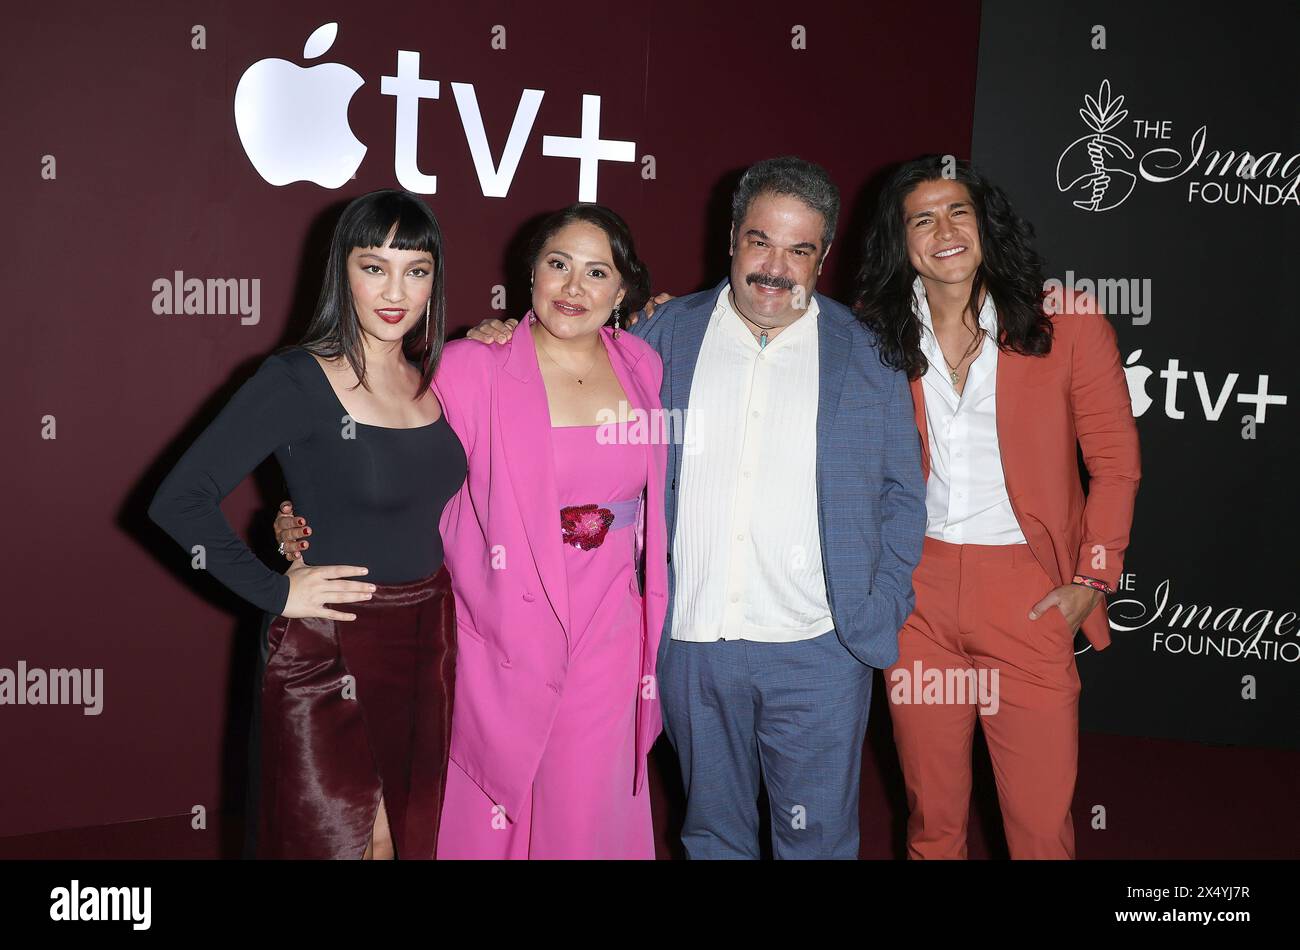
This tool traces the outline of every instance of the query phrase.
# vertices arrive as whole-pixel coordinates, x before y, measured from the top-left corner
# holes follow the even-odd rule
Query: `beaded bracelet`
[[[1107,585],[1104,581],[1090,577],[1077,574],[1073,576],[1071,583],[1081,585],[1106,594],[1113,594],[1114,590]]]

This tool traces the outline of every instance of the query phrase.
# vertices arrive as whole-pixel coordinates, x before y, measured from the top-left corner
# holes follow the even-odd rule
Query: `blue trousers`
[[[738,640],[703,643],[672,641],[657,672],[665,730],[678,755],[688,802],[681,838],[689,859],[756,859],[760,857],[758,799],[760,777],[766,785],[770,806],[774,856],[779,859],[857,858],[859,842],[859,781],[873,670],[852,656],[832,631],[812,639],[785,644]]]

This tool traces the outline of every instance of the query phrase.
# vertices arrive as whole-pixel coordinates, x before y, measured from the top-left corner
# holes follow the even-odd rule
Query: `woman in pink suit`
[[[438,842],[438,858],[654,858],[645,758],[661,727],[654,664],[666,606],[666,544],[663,504],[666,449],[658,433],[662,362],[648,344],[618,329],[619,314],[638,310],[648,298],[649,279],[621,217],[600,205],[578,204],[549,216],[538,229],[526,255],[532,274],[532,308],[503,347],[461,340],[447,344],[433,385],[449,422],[465,448],[470,474],[444,511],[440,526],[458,614],[457,690],[448,775]],[[301,529],[278,535],[291,552]]]
[[[604,324],[645,304],[650,280],[621,218],[599,205],[579,204],[548,217],[529,246],[533,308],[503,348],[460,340],[447,346],[434,385],[453,428],[465,445],[470,471],[465,485],[444,510],[441,526],[459,614],[458,694],[438,853],[440,858],[654,858],[646,776],[646,755],[662,727],[653,668],[666,605],[666,545],[663,513],[665,445],[648,440],[647,416],[658,418],[662,362],[646,343]],[[644,598],[639,591],[638,561],[644,547]]]

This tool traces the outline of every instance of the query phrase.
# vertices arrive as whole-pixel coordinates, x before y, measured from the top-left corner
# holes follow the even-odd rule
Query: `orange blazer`
[[[1021,530],[1037,560],[1058,586],[1070,583],[1075,573],[1102,579],[1115,590],[1128,543],[1140,473],[1139,440],[1114,328],[1100,312],[1080,313],[1082,305],[1076,301],[1075,311],[1053,315],[1054,337],[1051,353],[1040,357],[999,350],[996,377],[996,413],[1000,453],[1010,502]],[[1094,648],[1101,650],[1111,643],[1104,601],[1083,620],[1082,630]],[[929,479],[930,457],[923,388],[920,379],[911,381],[916,422],[921,436],[923,473]],[[1078,463],[1079,448],[1091,480],[1087,494],[1083,492]]]

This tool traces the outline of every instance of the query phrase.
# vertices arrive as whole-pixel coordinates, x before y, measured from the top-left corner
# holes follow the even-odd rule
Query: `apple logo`
[[[243,148],[256,170],[269,184],[280,186],[303,179],[334,190],[353,178],[368,148],[354,136],[347,122],[348,103],[365,81],[353,69],[335,62],[304,68],[282,59],[272,58],[257,61],[242,74],[234,98],[235,123]],[[303,59],[312,59],[322,55],[333,45],[339,25],[332,21],[314,30],[304,45]]]
[[[1131,400],[1134,417],[1141,417],[1151,405],[1152,401],[1146,392],[1146,382],[1153,374],[1149,368],[1136,364],[1142,353],[1140,349],[1132,352],[1126,359],[1124,370]]]

